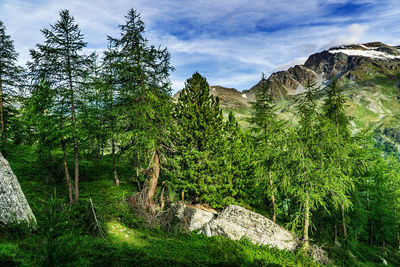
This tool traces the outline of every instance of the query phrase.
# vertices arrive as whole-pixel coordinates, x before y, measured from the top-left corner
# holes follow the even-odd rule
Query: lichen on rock
[[[0,223],[7,224],[11,222],[15,222],[24,221],[30,223],[35,223],[36,220],[28,203],[19,183],[17,178],[13,172],[9,164],[5,158],[0,154]]]

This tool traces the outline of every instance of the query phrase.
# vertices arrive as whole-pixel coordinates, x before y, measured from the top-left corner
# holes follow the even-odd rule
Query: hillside
[[[314,80],[321,89],[320,99],[324,99],[324,88],[329,84],[332,77],[338,78],[340,87],[344,89],[345,94],[348,98],[348,115],[352,117],[352,124],[355,132],[367,128],[375,130],[383,135],[384,140],[397,143],[400,141],[395,115],[400,113],[400,104],[399,100],[400,90],[400,51],[398,46],[391,46],[378,42],[335,47],[310,55],[303,65],[297,65],[286,70],[273,73],[268,79],[271,83],[275,98],[279,105],[281,116],[291,120],[295,99],[304,92],[304,87],[308,78]],[[214,96],[218,96],[225,114],[232,109],[243,126],[247,126],[246,118],[251,115],[251,103],[254,99],[258,84],[247,90],[241,92],[233,88],[225,88],[221,86],[211,86],[210,91]],[[179,93],[174,96],[176,100]]]

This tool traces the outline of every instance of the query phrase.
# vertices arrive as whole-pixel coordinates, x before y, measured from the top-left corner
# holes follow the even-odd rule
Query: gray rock
[[[290,251],[294,251],[299,243],[299,240],[291,233],[265,217],[257,213],[248,210],[242,207],[235,205],[230,205],[218,214],[217,218],[204,225],[200,232],[209,236],[220,235],[233,240],[239,240],[244,237],[250,240],[255,244],[263,245],[267,245],[281,249],[286,249]]]
[[[6,159],[0,154],[0,223],[6,224],[12,221],[17,221],[36,222],[35,218],[16,177]]]
[[[216,217],[216,212],[211,211],[207,211],[198,207],[190,206],[180,203],[175,203],[171,208],[169,214],[169,224],[173,225],[177,225],[184,229],[188,231],[193,231],[201,228]]]

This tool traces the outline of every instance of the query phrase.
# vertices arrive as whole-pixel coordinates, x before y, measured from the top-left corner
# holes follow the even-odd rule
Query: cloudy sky
[[[210,84],[236,88],[240,90],[248,89],[257,82],[263,72],[269,74],[275,71],[285,69],[295,64],[302,64],[310,54],[336,45],[377,41],[395,45],[400,45],[400,2],[396,0],[263,0],[197,0],[192,1],[176,0],[58,0],[51,1],[38,0],[0,0],[0,19],[7,26],[7,31],[15,41],[15,46],[20,55],[20,62],[24,63],[30,59],[29,49],[43,40],[40,30],[56,22],[60,10],[68,8],[79,24],[88,44],[88,52],[94,50],[101,53],[106,46],[106,35],[118,36],[118,25],[124,23],[124,17],[129,9],[133,8],[139,11],[146,26],[147,37],[151,44],[166,46],[171,53],[172,63],[176,69],[171,78],[174,91],[181,89],[185,81],[193,72],[198,71],[207,78]]]

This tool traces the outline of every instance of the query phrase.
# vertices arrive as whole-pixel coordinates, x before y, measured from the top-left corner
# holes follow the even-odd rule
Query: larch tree
[[[82,84],[87,74],[88,68],[90,61],[81,51],[86,47],[86,43],[78,25],[67,9],[59,12],[60,18],[54,25],[50,25],[50,29],[43,29],[42,33],[44,37],[44,44],[36,44],[37,49],[30,51],[33,61],[29,63],[30,69],[33,76],[38,80],[43,78],[47,80],[51,89],[55,91],[54,106],[53,112],[62,119],[62,129],[60,129],[63,134],[60,144],[72,139],[74,155],[74,202],[77,202],[79,198],[79,150],[77,130],[77,114],[79,106],[82,89]]]
[[[322,104],[323,116],[321,122],[324,129],[324,137],[325,141],[323,145],[325,152],[325,161],[327,173],[335,183],[332,183],[335,187],[331,194],[332,205],[336,208],[339,206],[340,210],[341,221],[343,236],[347,238],[347,230],[345,218],[345,211],[351,204],[348,196],[354,185],[353,178],[351,174],[352,164],[356,164],[356,160],[352,158],[352,153],[357,149],[357,145],[351,137],[350,126],[350,119],[346,113],[346,102],[347,100],[342,91],[338,86],[336,79],[333,79],[327,88],[327,96]]]
[[[319,114],[317,110],[316,95],[318,88],[315,88],[315,83],[309,80],[306,87],[306,91],[303,96],[299,98],[297,105],[297,112],[299,119],[299,124],[295,132],[290,141],[291,161],[290,166],[292,178],[289,187],[289,191],[292,195],[300,204],[300,212],[302,220],[301,224],[303,229],[303,235],[304,251],[308,250],[309,246],[309,232],[312,221],[311,216],[311,211],[315,209],[319,206],[325,206],[324,198],[329,190],[328,180],[324,174],[323,157],[323,152],[320,146],[320,137]],[[292,221],[295,224],[300,222]]]
[[[6,28],[2,21],[0,21],[0,110],[1,144],[1,150],[4,154],[6,147],[6,120],[5,107],[7,104],[8,98],[11,94],[15,93],[15,89],[20,78],[21,68],[17,66],[18,53],[15,50],[13,41],[10,36],[6,32]]]
[[[110,49],[106,52],[105,61],[110,60],[115,78],[113,84],[117,87],[116,98],[118,104],[115,110],[118,114],[117,123],[120,141],[125,153],[131,161],[133,166],[142,170],[149,177],[146,183],[145,198],[148,205],[153,206],[153,198],[160,174],[162,153],[169,147],[168,140],[172,106],[169,75],[173,68],[170,64],[170,55],[166,48],[157,48],[149,44],[145,36],[145,28],[139,13],[132,9],[127,14],[125,23],[120,26],[120,37],[108,37]]]
[[[283,161],[282,146],[282,140],[283,124],[279,119],[277,115],[277,108],[272,96],[271,86],[263,73],[256,92],[256,101],[252,104],[253,114],[251,118],[250,117],[251,129],[254,137],[256,150],[256,157],[257,175],[258,179],[264,188],[266,188],[271,202],[273,212],[272,219],[276,223],[277,210],[276,195],[278,186],[277,184],[279,175],[282,175],[280,167]]]

